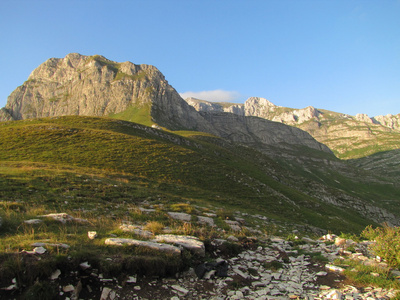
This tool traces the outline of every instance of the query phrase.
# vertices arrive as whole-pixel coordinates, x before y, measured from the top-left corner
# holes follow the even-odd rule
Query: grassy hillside
[[[364,157],[381,152],[400,148],[400,132],[383,126],[378,124],[368,123],[356,120],[345,115],[323,110],[320,110],[324,113],[318,122],[313,120],[300,124],[299,128],[309,132],[315,139],[329,147],[334,152],[336,156],[342,159],[355,159]]]
[[[31,294],[46,300],[45,294],[54,295],[54,284],[48,283],[48,277],[58,268],[64,275],[80,269],[80,263],[86,262],[106,276],[117,277],[122,281],[129,275],[162,276],[173,275],[199,259],[186,251],[178,258],[139,247],[116,248],[105,245],[106,238],[112,236],[144,239],[135,233],[123,232],[119,226],[126,221],[141,226],[155,234],[163,230],[176,234],[193,235],[205,242],[207,253],[212,253],[211,240],[234,235],[240,239],[238,244],[227,244],[226,252],[234,252],[248,244],[247,238],[254,235],[264,238],[273,234],[289,235],[295,229],[304,234],[320,234],[319,228],[336,232],[360,232],[369,224],[377,225],[349,206],[354,199],[386,208],[398,213],[399,186],[382,175],[374,177],[367,171],[342,162],[332,155],[304,147],[296,150],[271,147],[260,149],[234,144],[208,134],[184,131],[173,133],[125,121],[108,118],[82,117],[71,116],[0,123],[0,278],[0,287],[9,286],[12,278],[16,278],[22,298]],[[85,222],[68,222],[64,224],[45,217],[38,225],[24,222],[54,212],[64,212]],[[23,251],[32,249],[35,242],[45,242],[48,254],[34,260]],[[189,212],[192,216],[192,223],[173,220],[166,212]],[[238,232],[227,226],[226,219],[234,220],[239,217],[246,223]],[[198,223],[197,216],[212,214],[216,227]],[[87,232],[95,230],[99,237],[88,241]],[[330,197],[338,201],[335,205],[326,200]],[[152,209],[152,214],[142,209]]]
[[[144,195],[153,200],[162,199],[167,203],[171,201],[188,201],[195,203],[254,213],[259,213],[277,220],[315,226],[329,230],[361,230],[369,221],[362,218],[354,211],[344,210],[325,203],[312,196],[312,192],[297,185],[299,178],[296,172],[304,172],[301,167],[292,168],[295,172],[283,179],[286,168],[281,167],[285,162],[277,163],[259,152],[245,147],[233,146],[227,147],[222,140],[197,133],[182,133],[186,138],[170,133],[123,121],[104,118],[80,117],[58,117],[60,118],[42,119],[2,123],[0,127],[0,142],[3,185],[9,187],[1,195],[3,199],[50,203],[56,201],[62,204],[66,197],[76,200],[90,204],[93,200],[98,198],[105,202],[120,199],[133,204],[137,199],[143,200]],[[125,189],[105,187],[88,188],[85,179],[80,183],[80,178],[93,175],[106,178]],[[315,176],[307,173],[298,175],[304,180],[313,181]],[[28,176],[24,173],[25,168],[32,169],[33,175]],[[71,189],[69,176],[74,177],[75,187]],[[41,180],[41,171],[46,173],[46,179]],[[29,192],[29,186],[38,191],[34,193]],[[16,181],[15,173],[22,177]],[[140,190],[140,196],[136,197],[136,190]],[[26,181],[22,188],[19,183]]]

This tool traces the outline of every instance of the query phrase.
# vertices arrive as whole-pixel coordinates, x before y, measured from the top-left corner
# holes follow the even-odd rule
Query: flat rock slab
[[[71,247],[67,244],[59,243],[49,243],[37,242],[32,244],[33,247],[46,247],[48,246],[53,247],[57,247],[67,249]]]
[[[237,232],[240,231],[241,231],[241,226],[240,228],[239,223],[238,221],[226,220],[224,221],[229,225],[232,230]]]
[[[25,220],[24,223],[26,224],[33,225],[38,224],[42,222],[43,222],[43,220],[37,219],[32,219],[28,220]]]
[[[191,215],[186,213],[174,212],[168,212],[168,215],[172,218],[178,220],[179,220],[187,222],[191,221]]]
[[[145,230],[134,225],[128,224],[122,224],[120,227],[121,230],[125,232],[131,232],[136,234],[142,237],[150,238],[153,237],[153,233],[149,231]]]
[[[37,217],[47,218],[51,218],[64,224],[67,222],[75,221],[76,222],[88,222],[87,220],[79,218],[75,218],[71,216],[66,213],[50,213],[52,214],[42,215]]]
[[[148,213],[152,213],[156,212],[156,209],[148,209],[141,207],[139,207],[139,209],[141,212]]]
[[[174,235],[166,234],[164,235],[157,235],[153,241],[159,242],[170,243],[181,246],[200,256],[204,257],[205,255],[205,248],[204,243],[199,240],[198,238],[192,236]]]
[[[108,245],[114,245],[119,246],[128,245],[145,247],[151,249],[155,250],[172,254],[180,255],[181,251],[179,248],[171,245],[153,242],[147,241],[142,241],[133,239],[123,238],[109,238],[105,240],[105,244]]]
[[[209,217],[202,216],[198,216],[198,221],[199,223],[208,225],[212,227],[216,225],[215,224],[213,218]]]

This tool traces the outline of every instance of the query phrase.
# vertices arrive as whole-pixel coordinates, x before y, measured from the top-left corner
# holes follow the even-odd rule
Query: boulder
[[[79,218],[75,218],[71,216],[66,213],[50,213],[50,214],[38,216],[38,217],[47,218],[51,218],[64,224],[67,222],[71,221],[80,222],[88,222],[87,220]]]
[[[203,257],[205,256],[205,248],[204,243],[199,240],[198,238],[191,236],[174,235],[169,235],[165,234],[165,235],[156,235],[154,241],[159,242],[171,243],[177,245],[181,246],[191,251],[191,252]]]
[[[120,227],[121,230],[125,232],[131,232],[142,237],[149,238],[153,237],[153,233],[137,226],[129,224],[122,224]]]
[[[92,240],[96,238],[98,236],[96,231],[88,231],[88,238]]]
[[[24,223],[26,224],[33,225],[38,224],[42,222],[43,222],[43,220],[37,219],[32,219],[28,220],[25,220]]]
[[[147,248],[176,255],[180,255],[181,251],[179,248],[171,245],[164,244],[147,241],[142,241],[133,239],[123,238],[109,238],[105,240],[105,244],[108,245],[112,245],[121,246],[125,245],[138,246]]]
[[[241,226],[240,228],[239,223],[238,221],[226,220],[224,221],[229,225],[232,230],[237,232],[240,231],[241,231]]]
[[[190,222],[191,220],[191,215],[186,213],[174,212],[168,212],[168,215],[172,218],[178,220],[184,221],[186,222]]]
[[[214,219],[210,217],[201,216],[197,216],[198,220],[199,223],[208,225],[212,227],[215,226]]]

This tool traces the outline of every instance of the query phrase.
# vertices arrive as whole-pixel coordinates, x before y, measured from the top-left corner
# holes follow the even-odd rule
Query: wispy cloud
[[[240,100],[241,96],[242,96],[239,92],[235,91],[216,90],[212,90],[210,91],[203,91],[195,92],[189,91],[182,93],[180,93],[181,97],[185,99],[191,97],[196,98],[201,100],[205,100],[215,102],[233,102],[239,100]]]

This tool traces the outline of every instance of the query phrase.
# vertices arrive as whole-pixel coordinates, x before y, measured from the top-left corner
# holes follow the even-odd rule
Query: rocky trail
[[[57,282],[59,287],[59,295],[57,299],[99,299],[103,300],[126,299],[221,299],[365,299],[389,299],[395,296],[396,290],[370,287],[358,287],[351,284],[343,274],[343,269],[333,264],[334,260],[344,257],[351,257],[370,265],[385,264],[371,257],[365,256],[368,252],[368,242],[356,244],[350,240],[345,240],[328,235],[318,240],[303,238],[301,243],[295,247],[293,242],[277,237],[272,237],[264,241],[257,239],[247,239],[247,249],[237,255],[228,258],[221,254],[221,248],[225,240],[214,240],[212,243],[216,259],[194,266],[184,273],[176,274],[175,278],[148,278],[134,275],[122,278],[106,278],[86,262],[80,263],[80,270],[74,271],[68,274],[62,274],[61,270],[56,270],[49,280]],[[14,299],[11,287],[7,293],[3,293],[1,299]],[[313,254],[322,255],[328,261],[322,262],[311,258]],[[355,246],[355,253],[344,250],[343,244]],[[41,255],[45,254],[38,251],[33,255]]]
[[[313,239],[306,236],[301,238],[295,236],[296,229],[289,239],[261,234],[243,237],[232,235],[214,239],[205,244],[196,237],[170,234],[153,235],[136,224],[122,223],[120,230],[133,232],[142,239],[133,239],[113,237],[105,239],[104,243],[113,247],[139,246],[174,255],[182,255],[184,251],[190,251],[196,258],[188,270],[168,278],[139,276],[135,274],[122,274],[116,277],[107,277],[85,260],[80,263],[78,269],[68,270],[55,270],[48,280],[58,287],[57,299],[97,299],[104,300],[127,299],[212,299],[216,300],[239,299],[390,299],[396,296],[397,291],[393,289],[386,289],[369,286],[358,286],[350,281],[344,274],[345,265],[339,262],[352,258],[364,265],[387,268],[386,264],[370,252],[371,241],[357,242],[330,234],[325,235],[318,239]],[[34,243],[32,251],[23,251],[19,254],[30,260],[40,260],[49,254],[46,247],[55,247],[55,243]],[[18,290],[17,281],[15,278],[8,286],[0,288],[0,299],[23,299]],[[85,219],[75,218],[65,213],[43,215],[38,218],[49,217],[62,223],[74,222],[87,223]],[[233,231],[243,230],[243,219],[236,217],[235,220],[225,220]],[[185,213],[167,212],[171,218],[187,222],[193,216]],[[213,213],[209,214],[197,220],[214,226]],[[41,218],[24,221],[28,224],[41,224]],[[392,276],[400,280],[400,271],[391,269]],[[88,231],[88,239],[99,238],[94,231]],[[118,257],[111,257],[107,259],[111,264],[118,264]],[[57,247],[68,248],[67,244],[56,244]],[[148,213],[154,213],[151,209],[141,209]]]
[[[396,291],[370,287],[358,287],[351,285],[342,273],[343,269],[332,264],[313,261],[308,255],[300,254],[298,250],[294,250],[292,243],[280,238],[273,237],[267,246],[258,246],[253,250],[247,250],[234,257],[225,260],[217,258],[217,261],[228,265],[227,277],[217,276],[219,269],[212,269],[208,271],[199,279],[198,268],[193,268],[174,279],[163,279],[153,280],[139,279],[135,282],[124,286],[113,286],[110,290],[106,289],[102,299],[231,299],[384,299],[389,299],[395,296]],[[325,240],[314,241],[306,238],[308,243],[302,245],[302,249],[316,253],[320,252],[330,261],[343,256],[340,246],[334,244],[326,245]],[[380,264],[375,260],[358,253],[352,257],[363,261],[367,264]],[[366,250],[366,244],[359,244],[360,249]],[[350,255],[346,251],[343,255]]]

